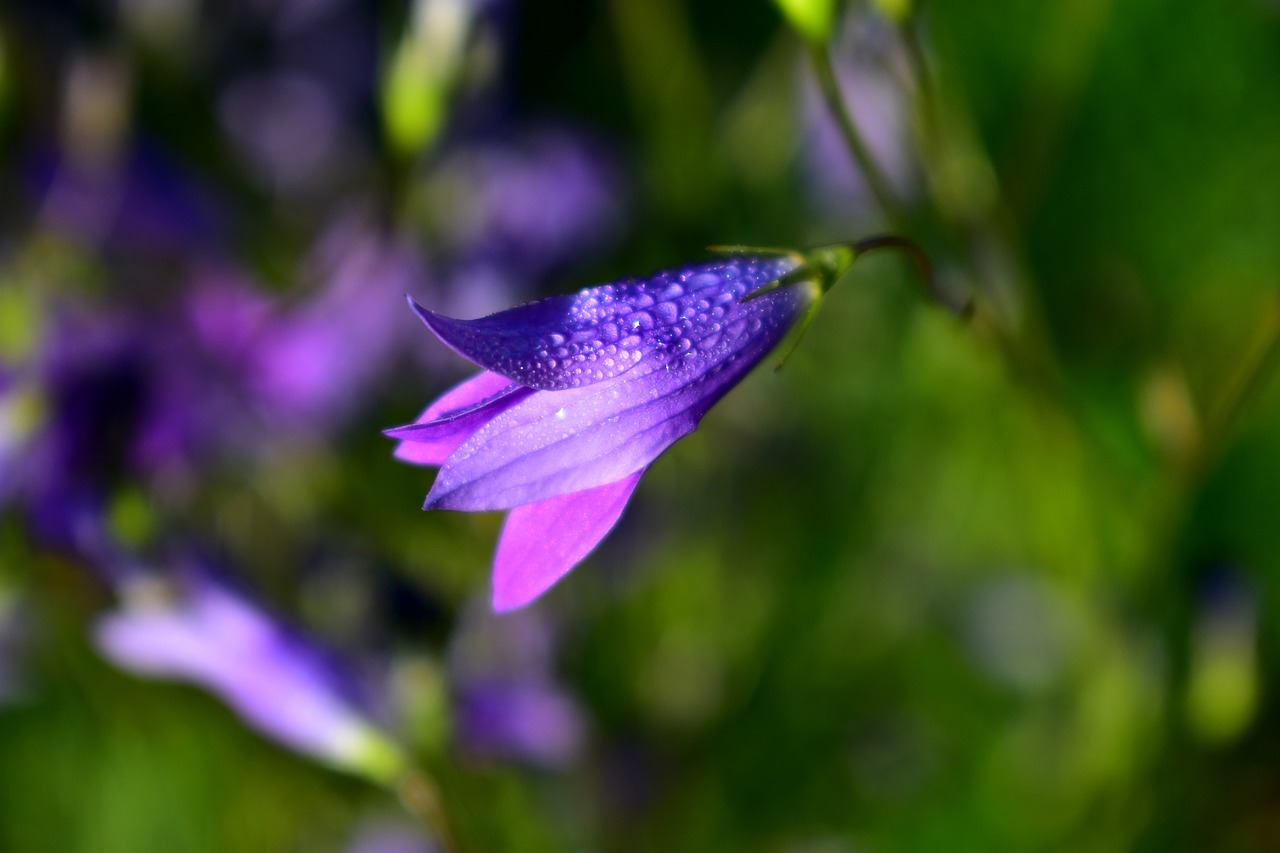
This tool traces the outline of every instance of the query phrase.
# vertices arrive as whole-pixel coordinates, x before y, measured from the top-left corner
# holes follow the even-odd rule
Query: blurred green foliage
[[[1280,474],[1280,392],[1271,376],[1280,294],[1280,8],[1264,0],[989,2],[934,1],[912,5],[847,3],[844,13],[894,32],[886,7],[917,29],[934,78],[911,119],[921,177],[903,225],[986,307],[967,325],[918,300],[912,270],[892,256],[863,259],[829,296],[807,338],[779,375],[761,369],[651,471],[619,530],[540,604],[562,624],[562,673],[592,720],[587,754],[556,772],[468,760],[447,750],[428,756],[464,850],[753,851],[1259,851],[1280,849],[1280,727],[1269,676],[1280,664],[1280,544],[1274,518]],[[196,689],[139,681],[114,671],[89,648],[84,628],[108,601],[76,568],[37,552],[12,518],[0,530],[0,588],[35,618],[23,693],[0,709],[0,849],[16,851],[341,850],[361,819],[400,811],[394,797],[273,747]],[[515,98],[604,129],[624,150],[635,187],[631,230],[620,247],[561,290],[697,258],[708,243],[801,245],[881,228],[875,211],[838,223],[816,214],[802,186],[804,47],[767,0],[613,0],[601,3],[517,2]],[[306,618],[289,596],[317,529],[332,527],[453,610],[483,591],[497,518],[418,513],[425,477],[392,461],[377,428],[407,419],[438,388],[401,373],[369,415],[332,446],[299,448],[269,471],[211,474],[200,501],[219,546],[252,570],[265,594]],[[212,176],[229,169],[199,138],[206,102],[197,83],[141,58],[142,122]],[[397,158],[431,142],[446,94],[411,79],[404,9],[384,40],[389,145]],[[301,227],[245,202],[243,251],[271,278]],[[1225,565],[1247,592],[1247,612],[1214,616],[1205,577]],[[0,348],[27,347],[25,305],[0,290]],[[136,540],[155,534],[144,496],[123,494],[115,521]],[[0,97],[28,99],[19,65],[0,68]],[[40,50],[0,31],[6,59]],[[7,140],[19,138],[23,111],[4,106]],[[437,655],[452,618],[423,628]]]

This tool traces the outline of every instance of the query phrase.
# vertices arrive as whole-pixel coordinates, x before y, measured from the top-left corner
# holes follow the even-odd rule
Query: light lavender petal
[[[515,508],[506,520],[495,558],[493,582],[493,606],[496,611],[507,611],[524,606],[543,593],[590,553],[618,521],[643,473],[642,469],[614,483]]]
[[[442,464],[479,426],[499,412],[522,400],[529,392],[502,376],[486,371],[452,388],[428,406],[414,425],[387,430],[388,435],[402,439],[394,452],[396,458],[415,464],[437,466]]]

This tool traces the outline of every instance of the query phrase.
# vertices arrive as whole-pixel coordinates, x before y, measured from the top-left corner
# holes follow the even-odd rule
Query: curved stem
[[[1280,360],[1280,305],[1272,303],[1264,312],[1253,346],[1247,350],[1238,365],[1225,380],[1223,390],[1212,403],[1207,414],[1205,430],[1205,444],[1200,465],[1205,468],[1226,449],[1242,413],[1257,396]]]
[[[411,771],[399,780],[395,790],[405,808],[418,818],[439,843],[440,847],[447,853],[458,853],[459,849],[454,835],[437,786],[433,780],[424,773]]]
[[[857,255],[884,248],[898,249],[907,253],[915,264],[924,284],[927,296],[938,304],[947,308],[962,318],[968,318],[973,312],[974,304],[971,296],[966,296],[958,304],[955,298],[940,288],[934,275],[932,264],[926,252],[916,241],[899,235],[887,234],[878,234],[845,244]]]
[[[844,101],[831,61],[829,49],[826,45],[811,44],[810,55],[817,79],[827,105],[836,121],[846,144],[862,172],[874,197],[889,223],[895,225],[903,220],[902,212],[886,178],[877,165],[859,132],[853,118]]]

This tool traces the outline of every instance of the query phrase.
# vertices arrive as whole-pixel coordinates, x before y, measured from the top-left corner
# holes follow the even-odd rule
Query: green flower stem
[[[1280,305],[1273,303],[1266,310],[1255,334],[1253,342],[1227,377],[1221,393],[1212,402],[1206,417],[1201,466],[1207,468],[1226,448],[1242,413],[1259,393],[1280,359]]]
[[[461,849],[457,843],[437,785],[431,777],[420,771],[410,771],[398,780],[395,786],[395,791],[405,808],[418,818],[446,853],[458,853]]]
[[[879,206],[891,226],[899,226],[903,221],[902,210],[883,173],[878,167],[858,130],[851,113],[847,108],[832,66],[829,48],[826,44],[810,44],[810,58],[821,90],[828,107],[836,120],[845,142],[863,174]]]

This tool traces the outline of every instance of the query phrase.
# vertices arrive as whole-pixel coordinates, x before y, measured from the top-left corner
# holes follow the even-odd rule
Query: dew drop
[[[678,319],[678,309],[676,305],[670,302],[661,302],[655,308],[655,313],[657,314],[658,320],[665,324],[672,324]]]
[[[606,323],[601,327],[600,331],[604,340],[611,341],[615,340],[619,337],[620,333],[618,326],[614,323]]]
[[[684,294],[684,289],[679,283],[672,283],[659,294],[659,299],[664,301],[676,299]]]
[[[553,333],[548,336],[547,341],[549,346],[556,347],[561,345],[565,342],[565,338],[562,334]]]
[[[637,347],[641,344],[642,340],[639,335],[630,335],[619,342],[619,346],[624,349]]]

